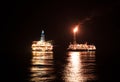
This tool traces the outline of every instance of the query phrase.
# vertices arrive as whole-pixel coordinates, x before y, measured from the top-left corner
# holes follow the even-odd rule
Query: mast
[[[42,30],[41,35],[40,41],[44,42],[45,41],[45,37],[44,30]]]
[[[73,36],[73,44],[74,44],[78,43],[76,41],[76,34],[78,30],[78,26],[76,26],[73,30],[74,35]]]

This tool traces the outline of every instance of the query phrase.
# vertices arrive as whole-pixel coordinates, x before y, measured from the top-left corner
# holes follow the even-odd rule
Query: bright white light
[[[78,26],[76,26],[73,30],[73,31],[75,34],[78,30]]]

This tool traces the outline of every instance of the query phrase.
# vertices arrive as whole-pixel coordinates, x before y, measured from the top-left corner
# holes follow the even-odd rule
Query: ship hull
[[[69,51],[95,51],[96,49],[95,45],[91,45],[83,44],[70,44],[67,49]]]
[[[53,49],[53,45],[50,43],[43,41],[45,42],[38,41],[34,41],[32,45],[32,50],[35,51],[52,51]]]
[[[45,50],[37,49],[33,50],[32,48],[32,51],[53,51],[51,50]]]
[[[90,50],[86,49],[67,49],[67,51],[95,51],[95,49]]]

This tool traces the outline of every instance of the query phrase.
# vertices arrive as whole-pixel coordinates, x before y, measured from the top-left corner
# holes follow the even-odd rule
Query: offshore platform
[[[44,30],[42,30],[40,40],[38,41],[33,41],[32,44],[32,50],[45,51],[52,51],[53,50],[53,46],[51,41],[45,41],[45,37]]]
[[[76,41],[76,33],[78,30],[78,26],[76,26],[73,30],[74,35],[73,42],[74,43],[70,43],[67,49],[67,50],[72,51],[87,51],[85,50],[89,51],[93,51],[96,50],[96,46],[94,45],[89,45],[86,43],[82,44],[78,44]]]

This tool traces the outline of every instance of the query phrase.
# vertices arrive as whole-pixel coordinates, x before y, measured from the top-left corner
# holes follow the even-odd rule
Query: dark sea
[[[119,80],[119,72],[118,74],[119,66],[119,61],[118,63],[119,58],[116,57],[117,53],[113,53],[112,51],[105,51],[103,52],[99,50],[93,51],[66,51],[64,48],[62,49],[58,47],[54,50],[49,52],[46,52],[34,51],[26,49],[26,51],[22,52],[16,51],[8,53],[7,51],[3,54],[4,53],[0,54],[5,56],[1,57],[1,75],[2,75],[1,79],[3,79],[3,82],[9,82],[7,81],[14,82],[106,82]]]

